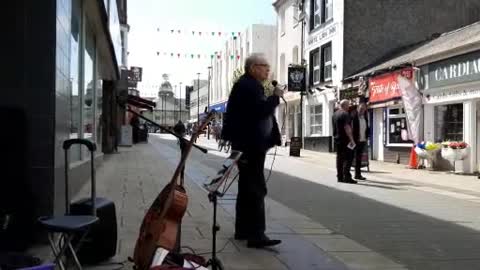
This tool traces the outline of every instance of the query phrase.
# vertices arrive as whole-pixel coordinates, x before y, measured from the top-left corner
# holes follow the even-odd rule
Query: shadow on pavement
[[[274,171],[272,177],[276,180],[269,183],[269,197],[307,216],[331,230],[344,235],[367,247],[388,257],[406,266],[410,269],[432,270],[451,269],[479,269],[480,261],[480,232],[459,225],[454,223],[441,220],[360,196],[352,192],[344,191],[308,181],[294,176]],[[306,207],[306,204],[315,204],[315,207]]]

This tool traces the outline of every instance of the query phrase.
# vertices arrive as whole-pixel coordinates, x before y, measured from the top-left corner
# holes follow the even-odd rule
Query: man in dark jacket
[[[275,108],[279,105],[279,97],[283,95],[283,91],[279,89],[275,91],[273,96],[266,98],[262,82],[268,79],[270,68],[265,58],[259,54],[254,54],[245,61],[245,72],[233,86],[228,102],[226,116],[222,132],[222,139],[231,142],[232,149],[243,153],[238,165],[240,173],[236,206],[235,239],[240,240],[248,240],[247,246],[253,248],[260,248],[279,244],[282,241],[269,239],[265,234],[266,227],[264,201],[267,191],[264,173],[264,166],[267,150],[281,143],[280,133],[274,115]]]
[[[352,121],[353,135],[356,146],[354,150],[355,166],[355,180],[366,180],[366,178],[361,175],[362,156],[368,140],[369,134],[368,118],[366,112],[367,112],[367,108],[365,103],[360,103],[358,107],[354,113],[353,112]]]

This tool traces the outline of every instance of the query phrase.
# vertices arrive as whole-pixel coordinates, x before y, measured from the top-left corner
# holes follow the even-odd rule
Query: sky
[[[143,68],[143,80],[138,86],[142,96],[148,97],[157,95],[158,87],[163,81],[162,74],[167,73],[172,86],[177,85],[182,82],[182,89],[186,85],[191,85],[192,81],[197,78],[197,73],[201,73],[199,79],[207,79],[208,68],[210,61],[209,55],[216,51],[220,51],[227,38],[224,33],[243,32],[250,24],[275,24],[276,15],[272,4],[274,0],[136,0],[129,0],[128,5],[128,22],[130,29],[128,40],[128,66],[138,66]],[[191,53],[195,55],[195,59],[191,59]],[[202,31],[202,36],[198,35],[198,31]],[[179,59],[177,53],[183,54]],[[220,37],[217,32],[223,32]],[[198,59],[198,53],[203,56]],[[172,35],[171,30],[176,30]],[[215,32],[215,37],[210,33]],[[171,58],[171,53],[175,54]],[[178,97],[178,88],[176,93]]]

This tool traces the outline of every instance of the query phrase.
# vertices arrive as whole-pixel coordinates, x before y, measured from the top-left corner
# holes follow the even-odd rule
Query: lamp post
[[[176,120],[176,101],[175,103],[176,98],[175,97],[177,89],[177,85],[175,85],[174,88],[175,89],[173,95],[173,118],[172,116],[173,120],[173,125],[175,125],[177,121]]]
[[[180,85],[179,90],[179,103],[180,101],[179,106],[179,119],[181,122],[182,118],[182,82],[180,82],[179,85]]]
[[[209,112],[210,108],[210,88],[211,72],[212,66],[209,66],[208,69],[208,82],[207,99],[207,109]],[[207,128],[207,140],[210,140],[210,124]]]
[[[200,92],[199,94],[200,86],[200,73],[197,73],[197,104],[197,125],[201,124],[200,123],[200,109],[199,111],[200,105]]]
[[[305,28],[306,15],[304,10],[305,8],[305,0],[301,0],[299,4],[300,4],[300,8],[299,9],[301,13],[300,17],[301,23],[301,41],[300,58],[301,64],[304,68],[305,67],[304,54],[304,38],[305,32],[304,28]],[[302,145],[301,144],[302,149],[304,147],[303,126],[303,110],[304,112],[303,105],[303,100],[304,92],[306,93],[306,91],[302,91],[300,93],[300,133],[299,135],[301,139]]]

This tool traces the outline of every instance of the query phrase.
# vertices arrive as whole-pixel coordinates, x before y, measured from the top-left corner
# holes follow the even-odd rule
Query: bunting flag
[[[241,32],[237,32],[233,31],[232,32],[214,31],[205,31],[189,30],[191,31],[180,29],[168,29],[167,31],[171,34],[187,34],[190,32],[192,36],[202,36],[202,33],[209,33],[212,35],[210,36],[218,37],[227,36],[227,38],[230,33],[233,39],[237,39],[237,37],[241,36]],[[156,30],[158,32],[162,32],[162,28],[157,27]],[[167,29],[163,29],[164,32]]]
[[[222,57],[222,52],[218,51],[212,52],[214,53],[209,54],[190,52],[174,52],[156,51],[155,54],[160,57],[163,56],[168,56],[169,54],[170,58],[176,57],[175,58],[196,59],[208,59],[208,58],[212,59],[216,58],[217,59],[221,59]],[[237,54],[228,54],[224,56],[227,57],[231,59],[232,60],[236,58],[238,60],[240,59],[240,55],[238,53],[238,49],[236,53]]]

